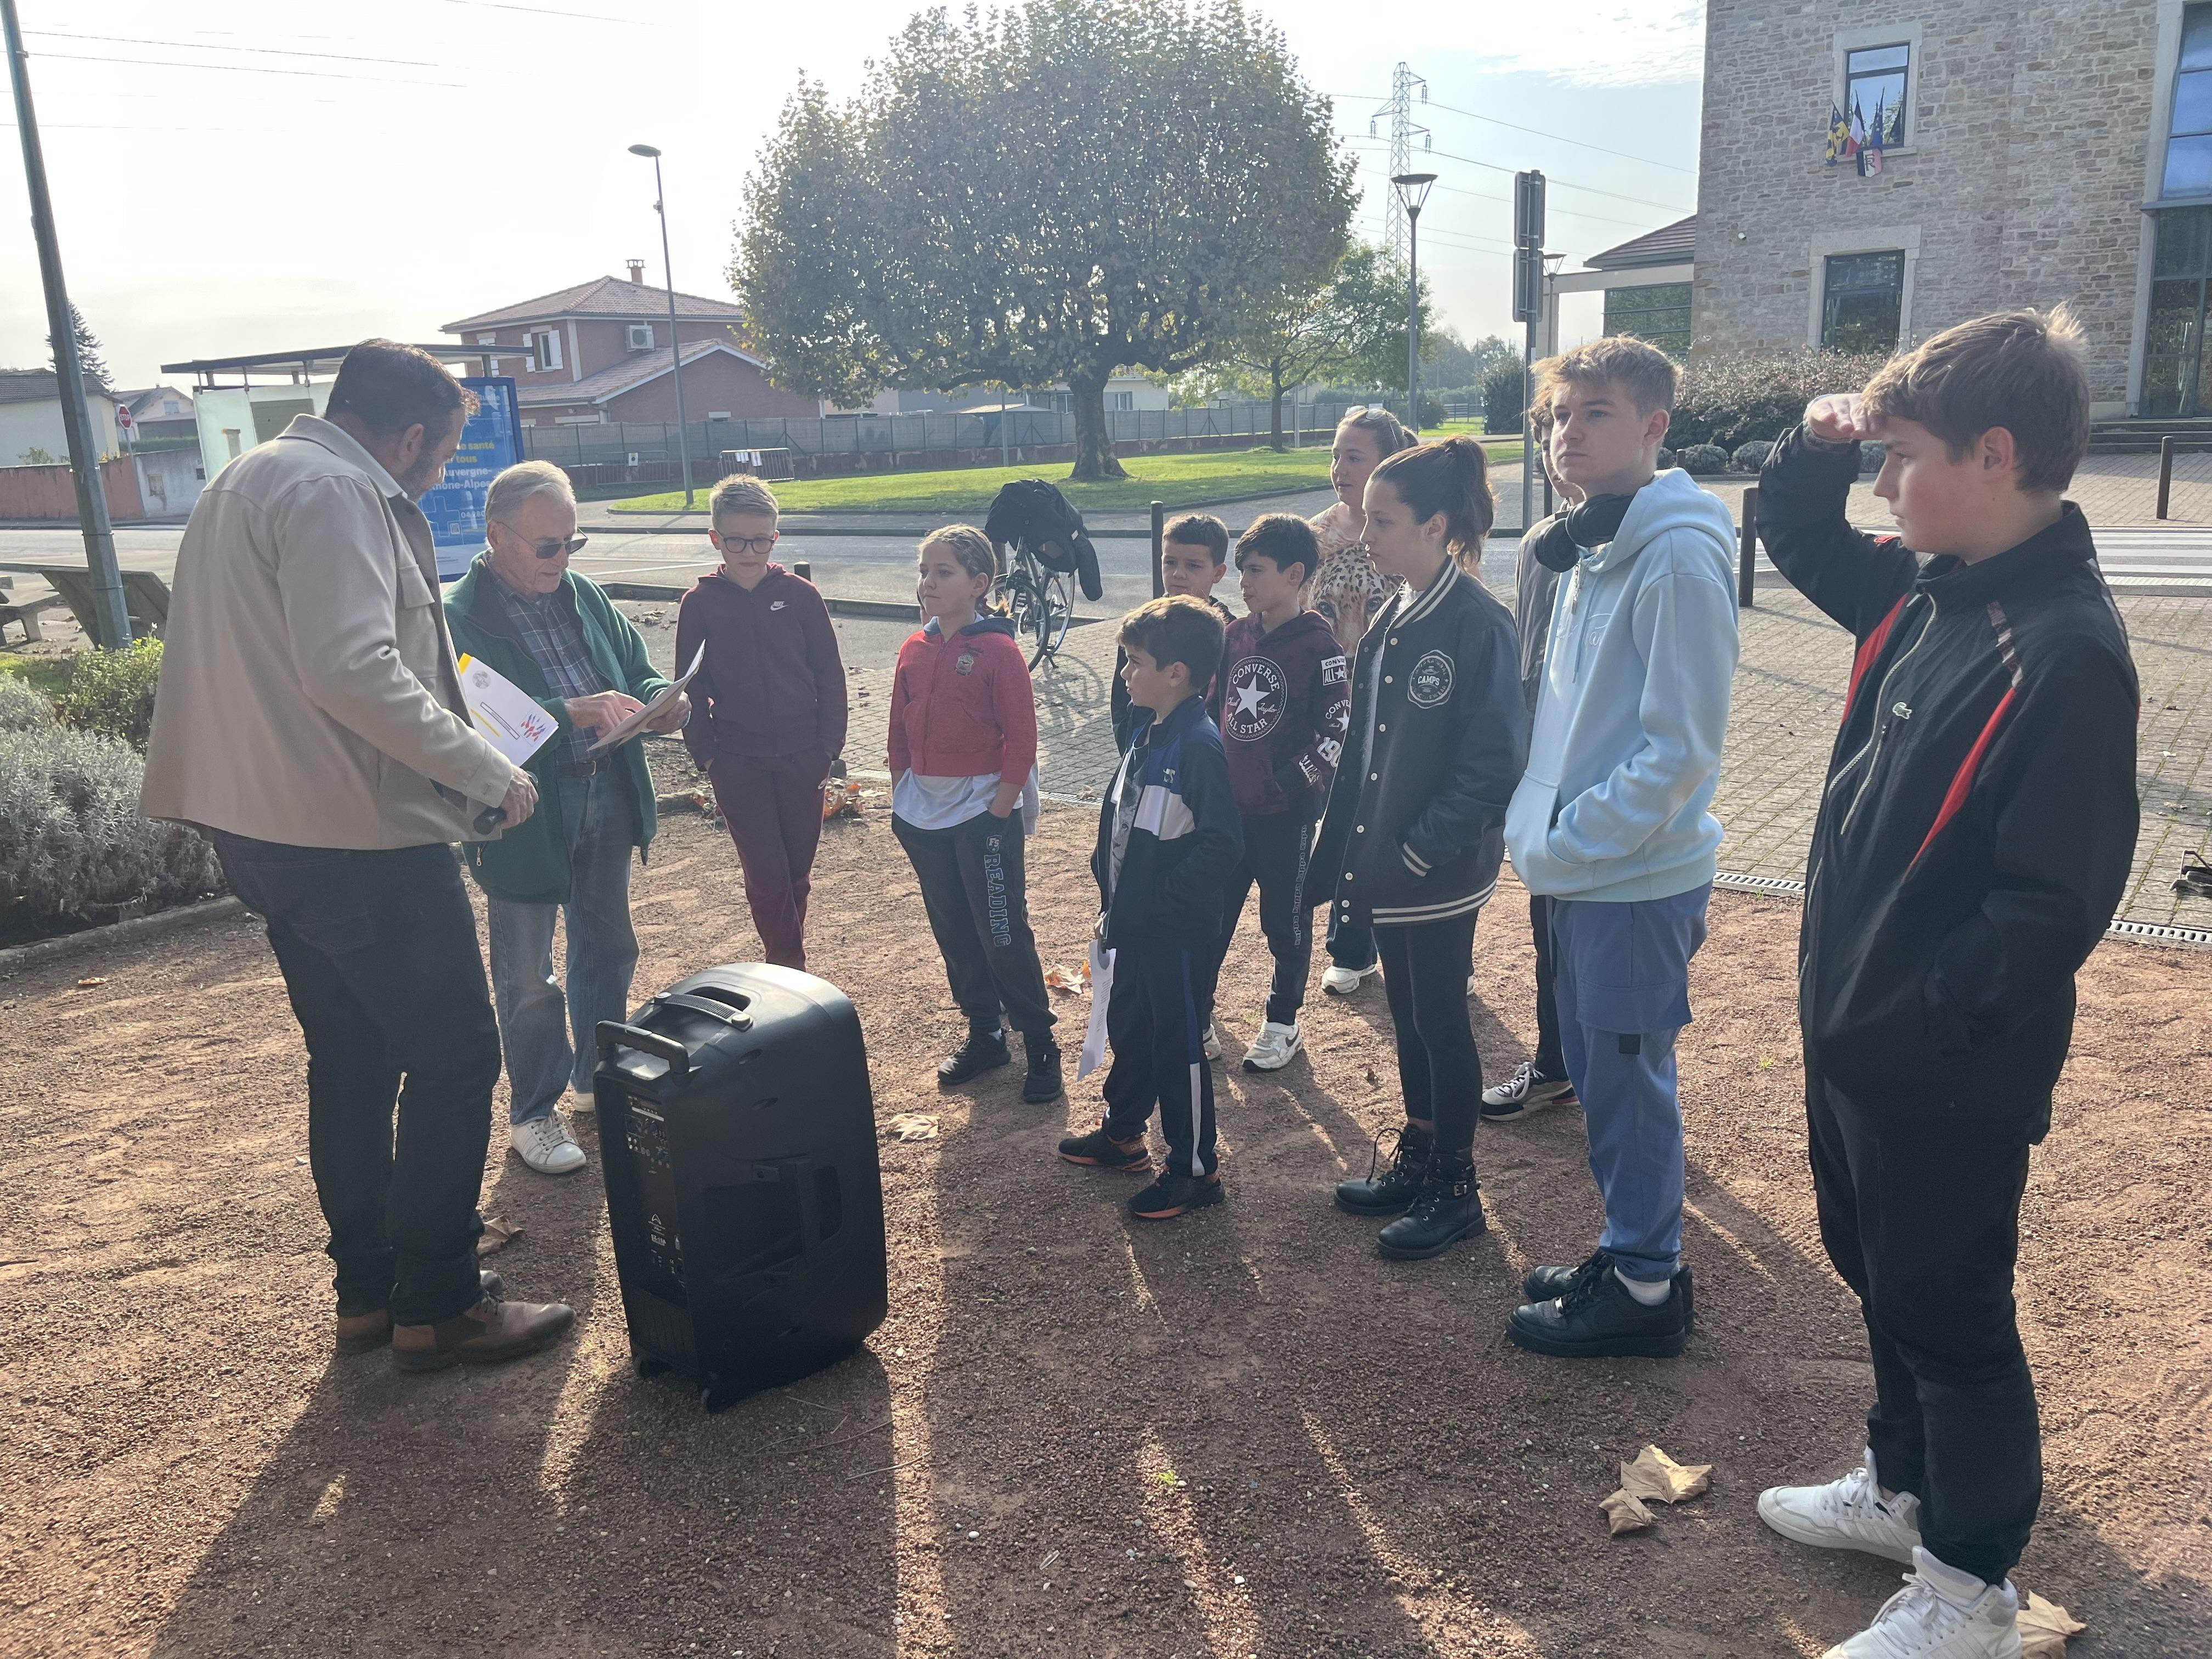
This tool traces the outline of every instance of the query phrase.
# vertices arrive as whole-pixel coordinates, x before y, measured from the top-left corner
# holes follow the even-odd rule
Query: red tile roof
[[[452,333],[574,316],[649,320],[668,315],[669,290],[609,276],[596,278],[571,288],[441,325],[441,331]],[[732,302],[679,293],[675,295],[678,316],[733,323],[743,320],[743,308]]]
[[[574,382],[524,385],[518,392],[518,404],[526,408],[601,403],[671,371],[671,353],[664,347],[636,355]],[[688,366],[716,350],[727,351],[764,369],[764,362],[726,338],[683,343],[683,361]]]

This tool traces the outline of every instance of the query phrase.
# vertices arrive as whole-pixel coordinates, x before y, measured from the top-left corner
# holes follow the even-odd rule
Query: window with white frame
[[[560,369],[562,366],[560,337],[556,331],[549,330],[528,334],[526,341],[534,355],[536,368],[539,370]]]
[[[1133,410],[1133,392],[1118,392],[1112,393],[1111,408],[1118,411],[1128,411]]]

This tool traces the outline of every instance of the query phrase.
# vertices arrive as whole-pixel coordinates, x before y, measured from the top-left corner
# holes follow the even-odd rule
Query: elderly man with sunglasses
[[[568,568],[587,538],[576,534],[576,504],[566,476],[547,462],[525,462],[499,474],[487,496],[487,545],[444,601],[454,643],[538,700],[561,728],[528,762],[543,803],[534,817],[495,841],[468,845],[467,861],[488,899],[492,984],[511,1090],[511,1146],[531,1169],[552,1176],[575,1172],[586,1163],[557,1107],[566,1089],[589,1096],[597,1022],[623,1019],[638,951],[628,908],[630,853],[647,847],[655,831],[655,793],[641,746],[634,741],[593,756],[590,744],[666,688],[635,628],[596,584]],[[556,919],[566,916],[566,994],[553,971],[552,945]],[[690,704],[680,695],[648,729],[673,732],[687,721]]]

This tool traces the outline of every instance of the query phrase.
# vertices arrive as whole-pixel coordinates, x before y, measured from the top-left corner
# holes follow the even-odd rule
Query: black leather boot
[[[1371,1157],[1370,1177],[1339,1182],[1335,1189],[1335,1201],[1339,1208],[1358,1215],[1393,1215],[1403,1212],[1413,1201],[1425,1170],[1432,1147],[1431,1133],[1408,1124],[1399,1130],[1394,1163],[1378,1176],[1376,1172],[1376,1158]],[[1379,1154],[1379,1134],[1374,1150]]]
[[[1426,1173],[1407,1212],[1382,1230],[1378,1237],[1379,1250],[1387,1259],[1420,1260],[1440,1255],[1461,1238],[1484,1231],[1486,1227],[1471,1157],[1432,1152]]]

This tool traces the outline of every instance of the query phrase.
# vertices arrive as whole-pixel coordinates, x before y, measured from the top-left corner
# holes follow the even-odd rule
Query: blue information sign
[[[461,382],[480,399],[477,412],[466,422],[457,453],[447,466],[441,485],[423,497],[420,504],[433,529],[441,580],[451,581],[464,574],[485,540],[485,504],[489,485],[499,472],[523,459],[523,438],[515,380],[503,376],[465,378]]]

